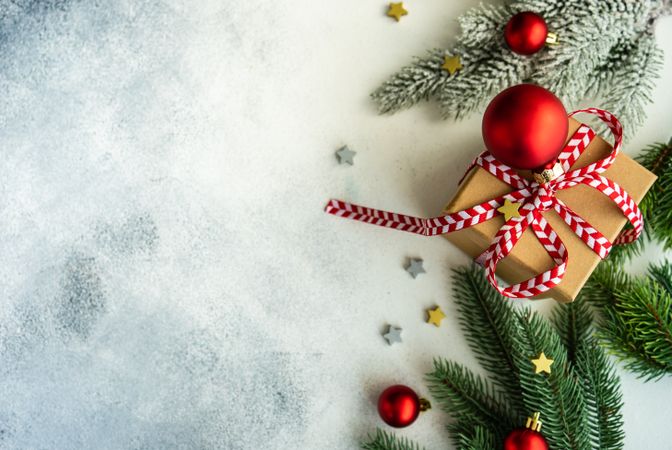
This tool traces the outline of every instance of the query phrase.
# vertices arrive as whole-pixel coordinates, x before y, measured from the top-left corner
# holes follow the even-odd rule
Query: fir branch
[[[398,437],[392,434],[390,434],[378,428],[374,437],[369,436],[369,442],[364,443],[361,448],[365,450],[424,450],[419,445],[403,437]]]
[[[451,435],[455,435],[455,446],[461,450],[494,450],[500,447],[496,443],[497,441],[494,434],[485,427],[471,423],[461,424],[459,428],[467,430],[465,431],[457,431],[459,427],[449,427],[451,430]]]
[[[444,52],[438,48],[428,52],[428,56],[424,58],[416,58],[412,64],[401,69],[401,71],[394,75],[370,95],[376,103],[381,114],[396,112],[409,107],[420,101],[429,99],[435,92],[440,84],[447,81],[449,74],[441,69],[444,59]]]
[[[452,278],[455,301],[458,309],[460,325],[465,336],[478,361],[492,376],[493,383],[504,395],[514,417],[525,417],[526,412],[519,387],[520,381],[515,360],[515,337],[518,333],[514,313],[504,298],[492,289],[480,268],[473,265],[454,269]]]
[[[550,20],[556,30],[562,30],[562,44],[540,54],[534,71],[531,76],[532,81],[549,89],[561,98],[567,108],[575,108],[581,100],[588,94],[591,83],[591,77],[585,76],[577,76],[577,74],[589,74],[594,71],[600,61],[608,57],[612,48],[618,41],[618,35],[609,32],[614,26],[614,20],[608,16],[590,16],[580,17],[580,26],[574,14],[553,15]]]
[[[668,263],[658,267],[653,266],[649,270],[651,278],[633,278],[626,275],[613,264],[603,263],[596,270],[582,292],[583,298],[600,306],[599,335],[601,342],[626,363],[626,367],[647,380],[659,378],[666,374],[672,373],[672,295],[669,290],[669,281],[659,282],[658,278],[665,278],[671,270]]]
[[[515,424],[516,420],[510,414],[506,405],[493,385],[480,377],[475,375],[457,363],[440,359],[434,359],[434,372],[427,374],[428,385],[434,399],[448,414],[457,419],[474,423],[482,424],[495,432],[501,440]]]
[[[443,117],[461,119],[478,110],[482,105],[506,87],[523,82],[522,74],[529,72],[531,63],[529,58],[511,53],[507,48],[503,38],[503,29],[510,16],[514,14],[514,10],[505,6],[499,7],[481,5],[474,8],[458,19],[462,32],[454,49],[446,53],[460,55],[463,67],[457,76],[452,77],[450,85],[442,84],[436,92],[436,97],[440,105]]]
[[[658,266],[652,265],[649,268],[649,272],[650,276],[654,279],[656,283],[666,290],[668,294],[672,296],[672,262],[667,261]]]
[[[616,293],[625,291],[630,289],[633,282],[633,278],[614,264],[607,261],[600,264],[593,273],[588,281],[582,290],[578,301],[588,301],[598,306],[600,311],[604,311],[607,307],[611,306],[617,302]]]
[[[633,339],[654,359],[669,369],[672,369],[672,298],[666,290],[650,278],[649,280],[639,280],[628,294],[617,292],[619,311],[628,325],[629,330],[633,335]]]
[[[563,344],[567,350],[567,359],[572,364],[576,362],[577,355],[581,350],[583,346],[591,335],[593,318],[587,302],[578,300],[567,304],[560,304],[553,310],[552,317],[552,322],[560,337]]]
[[[550,322],[527,309],[517,310],[483,280],[483,270],[472,266],[454,270],[453,284],[462,326],[477,357],[495,379],[494,383],[474,374],[457,363],[438,359],[434,360],[434,369],[427,377],[433,398],[454,420],[447,427],[456,447],[462,450],[492,450],[501,448],[502,442],[512,429],[520,426],[523,419],[512,412],[505,393],[522,398],[522,410],[527,414],[539,411],[544,422],[543,435],[554,450],[599,448],[608,450],[621,448],[623,440],[620,385],[612,366],[603,351],[589,335],[589,308],[584,304],[560,306],[561,310],[554,312],[555,329]],[[418,450],[417,444],[392,436],[378,429],[376,436],[362,448],[374,450]],[[554,361],[550,374],[536,374],[531,360],[543,352]],[[611,285],[629,288],[633,282],[629,277],[613,277]],[[660,267],[656,273],[659,278],[667,277],[672,271],[672,267]],[[568,359],[566,345],[573,349],[574,358]],[[611,301],[602,298],[604,305]]]
[[[464,32],[456,47],[452,50],[436,49],[430,50],[425,58],[415,58],[412,64],[404,67],[397,73],[393,75],[371,94],[377,104],[380,113],[392,113],[409,107],[422,100],[427,100],[439,92],[443,93],[444,98],[441,102],[443,106],[442,113],[445,117],[451,116],[460,117],[474,109],[473,104],[465,108],[461,106],[460,101],[470,100],[465,96],[456,100],[456,109],[452,103],[453,98],[449,96],[449,92],[463,92],[464,86],[451,86],[455,81],[460,79],[473,68],[487,63],[490,56],[489,52],[483,48],[483,42],[491,42],[492,47],[502,44],[501,30],[510,11],[506,8],[501,8],[483,5],[469,11],[458,19]],[[464,69],[457,74],[449,75],[442,67],[445,55],[460,54]],[[475,89],[479,88],[479,81],[490,82],[487,76],[480,75],[466,82],[476,83]],[[487,95],[493,95],[497,91],[492,87]],[[518,75],[514,75],[515,79],[519,79]],[[510,74],[513,70],[507,70]]]
[[[499,40],[483,44],[483,47],[475,48],[459,47],[452,52],[461,55],[463,68],[457,76],[452,76],[449,84],[444,84],[437,90],[436,97],[440,105],[443,118],[449,118],[462,119],[481,108],[485,102],[489,100],[502,90],[512,85],[519,84],[525,80],[520,75],[526,72],[530,61],[519,55],[510,56],[509,51],[502,48],[501,36]]]
[[[502,38],[502,34],[505,24],[516,11],[506,6],[497,6],[482,4],[469,10],[457,19],[462,31],[459,41],[462,46],[469,48],[476,48],[480,46],[483,41],[498,41]]]
[[[555,449],[571,449],[582,450],[589,447],[589,429],[584,412],[584,403],[582,392],[573,369],[567,360],[566,350],[562,345],[560,338],[547,321],[526,309],[516,315],[521,328],[521,350],[516,361],[520,373],[524,402],[529,411],[539,411],[544,419],[544,434],[549,443],[549,447]],[[554,361],[551,374],[545,375],[536,374],[531,359],[536,357],[542,352]]]
[[[576,369],[578,374],[582,381],[580,385],[586,405],[586,409],[589,416],[589,422],[594,425],[589,429],[593,448],[604,450],[611,450],[622,449],[624,437],[623,422],[621,411],[623,404],[620,389],[620,382],[612,366],[607,357],[592,338],[587,338],[577,354]]]
[[[626,140],[633,136],[635,132],[643,123],[646,116],[645,111],[646,106],[652,102],[651,94],[661,73],[663,58],[663,52],[656,44],[654,35],[648,31],[632,38],[632,40],[612,49],[609,64],[610,75],[608,78],[610,83],[601,83],[599,91],[603,100],[602,107],[616,115],[624,126],[624,135]],[[604,73],[605,68],[600,68],[596,71]]]
[[[661,15],[670,13],[669,5],[660,0],[637,2],[624,0],[519,0],[502,5],[476,7],[459,18],[461,33],[453,48],[431,50],[428,58],[420,59],[389,78],[372,96],[381,113],[391,113],[410,106],[423,99],[436,98],[440,104],[443,117],[461,118],[481,109],[496,93],[509,86],[527,81],[535,82],[552,90],[566,102],[567,107],[574,107],[587,97],[599,96],[626,124],[626,136],[631,136],[642,123],[645,106],[649,103],[654,81],[658,76],[661,53],[653,40],[652,25]],[[559,34],[560,45],[529,57],[517,55],[509,50],[503,40],[503,29],[510,17],[518,11],[536,11],[544,17],[551,29]],[[445,54],[462,56],[463,70],[450,76],[440,67]]]
[[[662,242],[665,249],[672,249],[672,139],[668,144],[656,143],[646,148],[637,159],[643,165],[656,175],[658,179],[652,188],[647,194],[640,205],[644,217],[646,232],[651,238]]]

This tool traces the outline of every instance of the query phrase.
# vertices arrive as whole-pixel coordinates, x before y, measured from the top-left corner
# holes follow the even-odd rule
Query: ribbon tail
[[[366,207],[337,200],[331,199],[325,207],[325,212],[337,216],[360,221],[367,223],[422,235],[428,235],[429,230],[428,223],[429,219],[425,219]]]
[[[505,199],[516,202],[531,195],[529,189],[520,189],[464,210],[431,218],[420,218],[366,207],[333,199],[329,201],[325,208],[325,212],[337,216],[360,221],[371,224],[427,236],[432,236],[450,233],[482,223],[500,214],[497,210],[503,203]]]

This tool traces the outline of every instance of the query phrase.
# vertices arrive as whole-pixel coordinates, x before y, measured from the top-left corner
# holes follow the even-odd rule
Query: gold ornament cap
[[[556,33],[552,32],[548,32],[547,35],[546,40],[545,42],[547,46],[555,46],[559,45],[559,41],[558,36]]]
[[[430,401],[426,399],[421,397],[420,399],[419,397],[420,412],[423,412],[428,410],[431,409],[431,405]]]
[[[527,428],[538,432],[541,430],[542,422],[540,419],[540,412],[535,412],[532,416],[527,418],[526,427]]]
[[[545,169],[540,172],[533,172],[534,180],[539,184],[544,184],[550,182],[558,177],[563,174],[563,170],[561,164],[557,161],[552,168]]]

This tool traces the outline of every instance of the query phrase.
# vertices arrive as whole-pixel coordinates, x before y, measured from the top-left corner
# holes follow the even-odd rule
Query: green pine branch
[[[640,207],[644,216],[646,230],[649,237],[662,243],[665,249],[672,249],[672,140],[666,144],[656,143],[646,148],[637,159],[641,164],[655,174],[659,178],[641,203]]]
[[[520,381],[515,359],[516,347],[515,338],[516,338],[515,313],[496,291],[492,289],[480,269],[475,266],[466,266],[454,270],[452,279],[460,325],[470,346],[480,364],[491,374],[494,385],[505,394],[513,418],[524,418],[527,413],[519,387]]]
[[[586,338],[581,345],[576,357],[576,368],[578,376],[583,380],[580,385],[585,401],[586,409],[588,416],[588,423],[592,424],[590,431],[590,437],[592,448],[603,450],[622,449],[624,437],[622,413],[620,412],[623,405],[621,392],[618,388],[618,379],[606,355],[592,338]]]
[[[517,423],[517,417],[513,417],[509,411],[504,398],[491,383],[476,375],[455,362],[437,359],[434,362],[434,371],[427,375],[430,393],[439,406],[452,416],[467,423],[483,425],[501,441],[506,435]]]
[[[454,270],[453,289],[462,328],[470,347],[488,374],[486,378],[476,375],[458,363],[441,359],[434,359],[434,370],[427,375],[431,397],[451,418],[448,428],[453,443],[461,450],[498,450],[511,429],[524,425],[525,417],[539,411],[543,422],[542,433],[553,450],[622,449],[623,441],[620,383],[611,363],[602,349],[590,335],[591,309],[583,303],[558,305],[551,322],[527,309],[515,308],[511,301],[499,295],[484,279],[483,269],[473,266]],[[362,448],[377,450],[417,450],[419,445],[380,431]],[[532,361],[542,352],[553,361],[550,374],[536,373]],[[664,278],[672,273],[672,268],[666,267],[657,272],[657,277]],[[629,280],[622,277],[617,279],[629,284]],[[520,410],[512,407],[518,401]]]
[[[473,423],[460,422],[454,426],[449,426],[451,433],[455,438],[455,443],[458,448],[462,450],[494,450],[500,448],[501,446],[497,444],[497,439],[494,434],[484,427],[479,425],[474,426]]]
[[[558,333],[564,346],[567,350],[567,359],[572,364],[576,363],[577,356],[591,335],[592,331],[592,315],[586,302],[576,301],[554,309],[552,315],[552,322]]]
[[[551,324],[540,316],[525,309],[516,315],[521,328],[521,350],[517,356],[517,364],[519,368],[524,401],[528,411],[539,411],[544,421],[544,434],[549,442],[550,447],[556,449],[582,449],[589,448],[589,429],[584,410],[585,406],[579,382],[573,369],[567,360],[567,353],[557,332],[552,328]],[[542,352],[554,361],[551,374],[537,374],[530,360],[536,357]]]
[[[649,267],[649,273],[653,280],[664,289],[668,294],[672,295],[672,265],[669,261],[657,266],[653,265]]]
[[[454,430],[454,433],[456,446],[462,450],[494,450],[500,448],[496,443],[495,436],[482,426],[474,426],[470,423],[463,428],[458,428],[453,426],[454,424],[449,425],[449,429]],[[370,436],[370,440],[362,445],[362,450],[424,450],[424,448],[406,438],[396,436],[377,428],[375,436]]]
[[[582,291],[582,297],[599,306],[598,334],[602,343],[624,362],[628,368],[647,380],[656,379],[668,374],[672,374],[672,291],[670,286],[672,278],[672,267],[669,261],[659,266],[649,267],[649,277],[635,278],[624,274],[622,268],[613,264],[603,263],[596,270]]]
[[[369,442],[364,443],[361,448],[365,450],[424,450],[419,445],[405,438],[396,436],[388,433],[378,428],[375,435],[370,438]]]

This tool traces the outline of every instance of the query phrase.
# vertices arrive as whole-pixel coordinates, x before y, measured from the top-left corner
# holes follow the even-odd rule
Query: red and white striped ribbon
[[[540,184],[522,178],[511,168],[496,159],[487,151],[479,155],[468,169],[478,165],[514,188],[512,192],[458,212],[432,218],[419,218],[365,207],[337,200],[330,200],[325,209],[327,213],[368,223],[427,236],[446,234],[482,223],[499,214],[497,210],[507,200],[523,204],[519,207],[520,217],[511,217],[497,232],[490,245],[476,261],[484,265],[489,282],[504,296],[515,298],[533,297],[551,289],[561,281],[566,271],[568,260],[568,252],[562,241],[541,213],[553,209],[585,244],[603,259],[610,253],[612,243],[554,195],[557,191],[583,184],[598,190],[611,199],[621,210],[632,225],[631,229],[623,231],[613,244],[627,244],[637,239],[643,229],[643,219],[639,208],[630,196],[618,184],[600,175],[611,166],[622,147],[622,127],[618,119],[608,112],[600,109],[590,108],[572,112],[570,116],[583,112],[595,115],[608,126],[615,138],[613,150],[609,156],[582,168],[570,170],[595,135],[592,129],[583,123],[569,141],[558,158],[564,173],[548,183]],[[509,254],[529,226],[553,260],[555,265],[550,269],[522,282],[506,287],[500,286],[495,276],[497,264]]]

